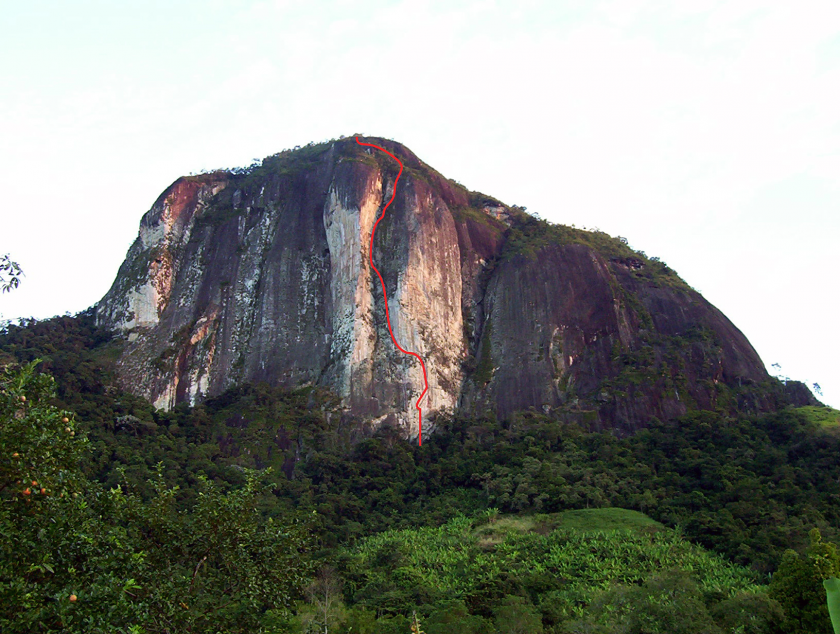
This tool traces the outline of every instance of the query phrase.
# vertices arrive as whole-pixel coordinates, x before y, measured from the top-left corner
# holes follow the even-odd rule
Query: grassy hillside
[[[755,573],[689,542],[677,531],[668,529],[644,514],[627,509],[604,508],[518,516],[500,515],[493,509],[472,519],[461,515],[440,526],[390,530],[366,538],[339,552],[337,578],[343,578],[347,610],[333,622],[359,623],[366,614],[369,633],[408,631],[407,615],[415,612],[426,625],[427,634],[451,632],[525,632],[620,631],[717,632],[772,631],[764,617],[780,611]],[[672,629],[621,629],[633,620],[617,613],[630,605],[636,616],[645,614],[649,626],[666,627],[670,622]],[[751,605],[758,610],[751,615],[731,616],[734,606]],[[664,607],[679,612],[678,623],[672,623],[656,612]],[[298,612],[305,615],[318,601],[313,595],[311,603],[299,603]],[[299,621],[291,624],[291,631],[305,632]]]
[[[383,611],[414,602],[464,597],[474,612],[492,614],[492,587],[509,582],[510,588],[525,590],[536,604],[558,618],[580,617],[596,591],[609,589],[613,583],[640,584],[652,574],[672,569],[689,571],[705,595],[728,598],[741,591],[763,592],[756,573],[685,541],[679,532],[668,529],[643,514],[625,509],[607,508],[528,516],[510,516],[474,521],[460,515],[442,526],[386,531],[363,540],[349,551],[349,571],[354,586],[350,593],[367,606]],[[381,590],[390,585],[388,593]]]
[[[643,529],[664,530],[664,526],[643,513],[628,509],[614,508],[570,510],[558,513],[510,516],[510,515],[494,517],[493,511],[488,511],[489,520],[477,530],[478,534],[490,537],[509,534],[514,532],[523,533],[534,532],[542,534],[549,530],[561,529],[583,532],[605,532],[617,530],[634,530],[639,531]]]
[[[797,409],[798,412],[807,418],[811,422],[823,428],[830,429],[835,429],[840,428],[840,410],[835,409],[827,406],[822,407],[814,406],[805,406]]]

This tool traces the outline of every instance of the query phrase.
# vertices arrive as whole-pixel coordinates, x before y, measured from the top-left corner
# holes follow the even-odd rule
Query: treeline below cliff
[[[680,614],[687,617],[670,625],[670,632],[735,631],[750,612],[764,614],[745,631],[830,631],[826,612],[819,608],[820,581],[801,587],[821,542],[808,535],[816,527],[825,541],[836,541],[840,518],[838,413],[826,408],[802,408],[735,420],[712,412],[693,412],[675,421],[651,421],[649,427],[627,438],[561,423],[534,412],[522,412],[504,421],[457,417],[439,419],[420,447],[403,440],[395,429],[368,433],[363,422],[343,417],[330,396],[312,389],[285,391],[263,385],[246,385],[198,406],[162,412],[114,387],[110,366],[118,351],[110,335],[96,328],[90,313],[7,328],[0,338],[0,364],[19,364],[42,358],[37,370],[56,376],[56,394],[50,406],[73,412],[78,436],[88,440],[79,464],[83,477],[105,491],[120,486],[140,509],[168,493],[172,513],[185,513],[197,527],[208,484],[220,502],[253,484],[253,469],[269,486],[268,494],[254,498],[260,521],[281,522],[292,515],[306,517],[316,545],[300,569],[322,571],[297,587],[296,617],[277,616],[270,631],[300,630],[325,620],[364,632],[408,631],[408,618],[414,610],[427,621],[426,631],[502,631],[530,623],[524,631],[638,631],[630,616],[612,629],[605,620],[618,599],[658,618]],[[563,561],[578,561],[588,551],[595,571],[557,568]],[[595,512],[589,526],[569,526],[569,510]],[[678,605],[652,599],[674,584],[682,589]],[[332,617],[322,597],[331,587],[337,594]],[[729,566],[714,586],[706,577],[716,566]],[[611,508],[633,510],[651,519],[632,520]],[[708,550],[702,563],[687,554],[697,546]],[[621,529],[610,537],[590,530],[604,526]],[[668,577],[671,566],[687,574]]]

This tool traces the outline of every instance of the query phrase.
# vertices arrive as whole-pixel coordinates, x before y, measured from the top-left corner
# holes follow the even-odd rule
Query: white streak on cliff
[[[334,187],[330,189],[324,213],[324,223],[330,255],[331,278],[332,324],[331,355],[339,367],[334,381],[337,392],[345,399],[352,394],[369,395],[374,376],[372,364],[376,334],[373,327],[373,298],[371,292],[371,271],[369,261],[369,241],[371,229],[382,198],[382,181],[377,178],[358,206],[353,205],[347,192],[339,191]]]

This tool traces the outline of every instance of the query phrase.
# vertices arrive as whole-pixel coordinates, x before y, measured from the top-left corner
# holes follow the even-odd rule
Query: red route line
[[[359,145],[373,147],[387,154],[396,161],[400,167],[399,172],[395,181],[391,198],[376,221],[371,232],[369,257],[371,266],[378,276],[381,282],[385,303],[386,320],[391,338],[396,347],[403,353],[415,357],[420,363],[422,368],[425,387],[415,405],[419,413],[419,445],[422,446],[422,410],[420,406],[421,401],[429,389],[426,368],[423,359],[415,352],[407,351],[400,346],[395,337],[391,326],[389,312],[387,293],[383,277],[380,272],[375,266],[373,262],[373,242],[376,229],[379,223],[383,218],[386,211],[393,201],[395,197],[397,184],[403,171],[403,165],[397,157],[383,148],[374,144],[361,142],[356,136],[356,141]]]

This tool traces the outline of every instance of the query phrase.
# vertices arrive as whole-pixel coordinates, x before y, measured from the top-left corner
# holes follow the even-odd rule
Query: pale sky
[[[177,176],[214,168],[240,166],[292,146],[358,133],[397,139],[447,177],[554,221],[628,237],[632,247],[660,257],[742,329],[768,367],[779,362],[785,376],[822,385],[824,402],[840,407],[837,258],[840,223],[840,3],[835,0],[515,1],[168,1],[0,0],[0,180],[3,192],[0,252],[20,262],[27,276],[18,290],[0,297],[3,318],[44,317],[86,309],[105,294],[137,232],[140,217]]]

